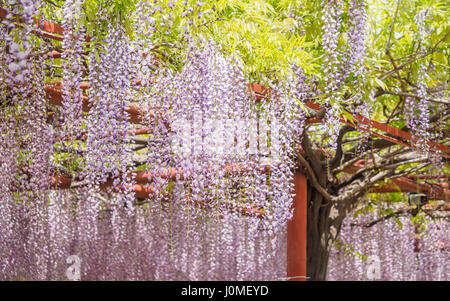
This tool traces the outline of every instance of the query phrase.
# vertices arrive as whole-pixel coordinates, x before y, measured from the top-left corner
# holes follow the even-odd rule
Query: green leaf
[[[99,62],[100,64],[100,58],[99,54],[98,49],[95,49],[94,52],[95,58],[98,64]]]
[[[346,121],[350,122],[354,124],[356,119],[355,118],[351,113],[345,110],[342,110],[342,114],[341,114],[345,121]]]
[[[387,90],[387,87],[385,83],[381,80],[375,77],[374,80],[376,84],[376,86],[382,88],[383,90]]]
[[[398,217],[394,217],[394,219],[397,224],[400,228],[401,230],[403,228],[403,224],[402,223]]]

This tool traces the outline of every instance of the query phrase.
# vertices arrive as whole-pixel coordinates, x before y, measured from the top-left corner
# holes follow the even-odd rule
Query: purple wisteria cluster
[[[366,8],[366,2],[363,0],[356,0],[350,1],[348,11],[349,25],[347,49],[342,49],[339,45],[340,32],[342,31],[341,24],[341,19],[343,12],[343,2],[338,0],[334,1],[322,1],[323,13],[322,17],[323,23],[322,29],[323,33],[323,47],[326,56],[324,70],[325,91],[326,96],[325,105],[327,107],[326,118],[326,127],[330,138],[329,145],[331,149],[335,150],[336,146],[336,141],[339,129],[339,117],[340,113],[339,104],[343,101],[341,88],[349,77],[353,76],[356,92],[355,96],[351,100],[356,106],[356,113],[362,114],[363,116],[370,117],[371,111],[368,101],[364,101],[363,90],[365,83],[365,69],[364,64],[366,56],[365,35],[365,30],[367,17]],[[362,124],[361,127],[366,127],[366,124]]]
[[[49,226],[44,243],[37,248],[31,249],[37,254],[32,256],[31,251],[23,254],[23,241],[6,235],[1,244],[13,250],[2,248],[1,258],[2,268],[0,279],[5,280],[15,279],[30,280],[67,280],[71,274],[70,268],[75,268],[72,262],[66,261],[71,256],[75,255],[79,264],[79,279],[84,280],[264,280],[278,280],[286,275],[286,231],[279,232],[278,243],[273,250],[270,238],[254,224],[248,223],[248,218],[238,213],[224,212],[224,216],[221,220],[211,219],[206,215],[200,216],[196,219],[190,219],[189,214],[181,199],[175,197],[171,203],[163,203],[151,202],[145,205],[136,207],[135,214],[131,217],[126,215],[113,217],[112,209],[107,207],[100,209],[97,226],[99,230],[91,250],[85,249],[86,237],[76,216],[76,210],[80,210],[78,203],[83,200],[79,194],[67,190],[51,192],[48,213]],[[21,235],[20,239],[31,238],[27,233],[15,232],[10,228],[2,228],[2,233],[10,232]],[[46,253],[50,255],[44,260],[35,263],[35,256],[41,256]],[[182,185],[175,185],[175,191],[183,190]],[[34,269],[42,268],[38,273]],[[11,226],[19,226],[15,222]]]
[[[44,89],[42,84],[45,80],[43,58],[37,55],[41,50],[34,42],[30,34],[34,15],[40,5],[40,1],[20,1],[7,7],[11,13],[0,27],[2,59],[0,63],[2,82],[0,120],[0,151],[2,155],[0,161],[0,234],[2,238],[0,245],[0,267],[1,275],[16,275],[7,278],[12,279],[26,278],[45,273],[50,254],[46,244],[48,233],[48,221],[46,213],[48,209],[48,192],[51,169],[50,159],[54,152],[54,133],[52,127],[47,124],[47,112]],[[22,13],[25,24],[19,29],[11,31],[15,26],[12,20],[13,14]],[[41,48],[47,45],[42,42]]]
[[[430,132],[431,126],[429,118],[430,114],[429,99],[427,81],[428,65],[426,62],[422,62],[419,67],[417,81],[417,98],[405,97],[404,113],[408,128],[410,128],[413,134],[412,145],[414,147],[421,152],[427,154],[431,162],[436,173],[441,174],[444,166],[442,159],[438,154],[430,152],[430,147],[429,143],[431,139],[431,134]],[[421,9],[415,17],[415,19],[418,29],[418,38],[420,47],[419,52],[426,52],[425,37],[429,34],[426,27],[426,21],[429,17],[431,13],[430,9]]]
[[[341,67],[339,59],[341,55],[338,46],[338,41],[340,32],[342,8],[343,4],[340,0],[322,1],[323,13],[322,19],[323,21],[323,48],[326,54],[324,72],[325,76],[324,79],[326,84],[325,91],[324,91],[327,96],[325,103],[327,107],[326,117],[326,127],[330,137],[329,147],[334,150],[337,148],[336,142],[339,129],[339,104],[341,100],[339,89],[344,80],[343,74],[340,71]]]
[[[276,242],[277,233],[283,228],[290,216],[293,168],[294,130],[302,119],[295,118],[297,106],[286,94],[281,93],[275,98],[256,103],[250,94],[245,76],[233,58],[224,56],[213,42],[209,41],[200,46],[192,44],[187,53],[188,60],[181,72],[176,74],[165,72],[156,80],[151,98],[158,99],[163,103],[158,107],[169,107],[171,114],[171,121],[163,116],[149,119],[153,133],[148,145],[149,150],[147,164],[155,175],[164,175],[164,170],[176,167],[175,181],[184,185],[178,194],[193,220],[204,214],[214,219],[227,217],[229,211],[241,214],[249,212],[248,222],[262,229]],[[157,199],[163,200],[168,198],[166,192],[171,185],[169,178],[156,176],[152,179],[156,192]],[[170,130],[166,127],[170,121]]]
[[[349,48],[347,52],[347,57],[346,68],[343,70],[348,70],[348,72],[352,73],[355,78],[356,98],[354,101],[356,106],[356,113],[361,115],[370,119],[372,108],[369,103],[374,103],[373,99],[370,99],[370,93],[369,97],[365,98],[363,89],[366,81],[366,69],[364,65],[367,56],[365,42],[366,33],[365,35],[367,17],[366,6],[366,0],[355,0],[351,2],[348,12],[350,28],[348,33],[349,43],[348,41]],[[360,126],[364,128],[368,125],[364,123]]]
[[[420,150],[426,153],[429,148],[428,142],[429,140],[429,127],[430,129],[429,116],[428,97],[426,80],[427,68],[428,68],[426,63],[422,62],[419,68],[417,82],[417,89],[418,99],[407,98],[405,101],[405,106],[409,106],[406,118],[407,120],[408,126],[412,131],[415,138],[413,144]],[[429,10],[423,8],[415,17],[418,29],[418,37],[421,53],[427,50],[424,42],[427,34],[426,27],[426,20],[429,15]]]
[[[8,10],[8,14],[4,22],[8,32],[11,32],[15,26],[13,22],[15,15],[21,15],[25,25],[20,31],[16,31],[14,35],[8,34],[4,37],[6,42],[7,48],[6,64],[8,68],[8,80],[13,83],[18,85],[22,84],[22,88],[25,89],[25,85],[23,85],[26,81],[28,76],[30,76],[29,69],[27,66],[27,59],[31,52],[32,48],[31,41],[32,19],[41,3],[41,1],[22,0],[15,2],[10,2],[10,6],[7,6]]]
[[[83,27],[76,29],[81,15],[81,1],[74,0],[64,2],[63,9],[63,13],[65,17],[61,25],[65,31],[63,45],[63,51],[61,56],[63,64],[63,77],[62,81],[63,87],[63,110],[65,131],[64,135],[74,139],[79,135],[81,130],[82,110],[82,93],[81,89],[83,65],[83,57],[85,36]]]
[[[313,86],[308,78],[304,72],[303,68],[294,64],[291,68],[292,72],[292,77],[287,80],[285,84],[291,94],[291,97],[294,97],[298,101],[303,104],[305,104],[307,100],[313,97],[316,93],[316,87]],[[306,119],[306,113],[302,107],[298,104],[292,104],[293,116],[295,122],[291,123],[294,126],[293,131],[295,138],[295,142],[298,146],[301,144],[304,127],[304,123]]]
[[[355,0],[350,2],[350,6],[348,11],[349,19],[349,25],[348,40],[349,49],[347,55],[347,64],[349,68],[346,68],[348,73],[353,73],[357,78],[358,82],[364,84],[365,71],[364,62],[366,57],[365,34],[365,30],[367,17],[365,0]]]
[[[134,197],[133,184],[134,186],[133,175],[128,172],[131,160],[129,140],[127,133],[130,127],[126,110],[129,104],[131,79],[128,72],[132,68],[128,40],[122,27],[110,25],[108,35],[102,42],[104,46],[104,52],[94,48],[89,57],[90,68],[89,73],[89,96],[91,108],[85,122],[87,130],[86,145],[83,170],[81,176],[87,187],[81,191],[84,199],[79,202],[77,216],[81,238],[79,248],[80,253],[93,255],[87,258],[85,263],[88,268],[95,268],[96,262],[94,254],[101,252],[97,246],[103,234],[98,224],[99,219],[108,219],[114,227],[113,235],[110,243],[114,249],[127,232],[123,227],[126,217],[132,218]],[[104,198],[99,197],[100,186],[108,181],[112,181],[108,196]]]
[[[378,214],[369,213],[355,218],[348,218],[341,227],[339,243],[331,250],[327,280],[360,280],[409,281],[448,281],[450,276],[448,261],[450,257],[450,223],[444,219],[438,220],[425,219],[424,228],[412,222],[411,217],[405,216],[399,217],[400,226],[392,218],[369,227],[364,226],[379,218]]]
[[[49,112],[44,93],[46,56],[36,54],[53,46],[34,38],[27,26],[17,33],[20,39],[13,40],[7,32],[9,24],[0,24],[1,50],[7,55],[1,60],[2,104],[0,119],[0,186],[0,235],[0,279],[45,280],[81,279],[86,280],[277,280],[285,275],[286,222],[291,216],[293,164],[293,151],[305,119],[286,84],[274,87],[266,99],[256,102],[247,84],[247,80],[235,58],[222,54],[218,45],[211,41],[196,44],[186,28],[188,47],[184,67],[178,72],[162,68],[155,73],[151,51],[155,33],[171,29],[171,12],[175,4],[169,0],[166,7],[157,1],[137,11],[139,36],[131,42],[121,26],[110,24],[106,36],[91,36],[89,51],[84,48],[85,30],[79,23],[80,1],[66,1],[62,63],[62,110]],[[127,112],[135,100],[146,113],[143,119],[150,130],[146,150],[134,153],[131,148],[133,130]],[[135,201],[134,181],[136,165],[150,173],[148,189],[153,191],[146,200]],[[59,150],[71,152],[70,158],[78,157],[78,167],[72,171],[61,165],[61,155],[54,151],[55,141]],[[202,2],[197,1],[195,10],[185,2],[187,25],[202,17]],[[68,190],[53,190],[49,183],[55,184],[61,173],[72,178]],[[161,24],[154,25],[151,18],[156,10],[169,13]],[[87,90],[83,92],[81,86],[84,72],[88,74]],[[175,177],[167,177],[169,167],[177,170]],[[23,14],[27,8],[19,7],[14,12]],[[33,49],[31,40],[41,46]],[[90,109],[83,113],[82,104]],[[31,25],[33,13],[27,19]]]

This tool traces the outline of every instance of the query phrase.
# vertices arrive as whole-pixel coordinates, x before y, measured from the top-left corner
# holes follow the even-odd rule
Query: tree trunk
[[[309,281],[322,281],[326,280],[328,261],[332,244],[336,237],[338,231],[336,231],[336,220],[330,218],[331,203],[327,203],[322,196],[315,189],[308,185],[308,213],[307,217],[308,221],[307,226],[307,276]]]
[[[308,241],[307,260],[307,273],[308,281],[322,281],[326,280],[327,271],[329,255],[329,248],[322,245],[319,238]]]

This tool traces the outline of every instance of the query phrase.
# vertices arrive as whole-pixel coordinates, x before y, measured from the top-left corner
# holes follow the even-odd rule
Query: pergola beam
[[[131,104],[123,111],[128,114],[130,122],[136,124],[143,124],[145,119],[145,115],[148,114],[150,118],[154,118],[155,112],[151,110],[147,112],[136,105]],[[61,83],[53,83],[45,85],[44,89],[46,94],[46,98],[51,104],[55,105],[62,106],[63,99],[62,92],[62,87]],[[83,94],[82,99],[82,110],[88,113],[92,106],[88,99],[87,95]]]

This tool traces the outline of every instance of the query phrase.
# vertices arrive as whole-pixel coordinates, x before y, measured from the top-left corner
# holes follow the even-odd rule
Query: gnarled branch
[[[306,170],[310,180],[311,180],[311,183],[314,187],[327,201],[331,200],[331,196],[329,194],[319,183],[313,170],[306,160],[300,153],[301,152],[297,151],[297,157],[301,164]]]

